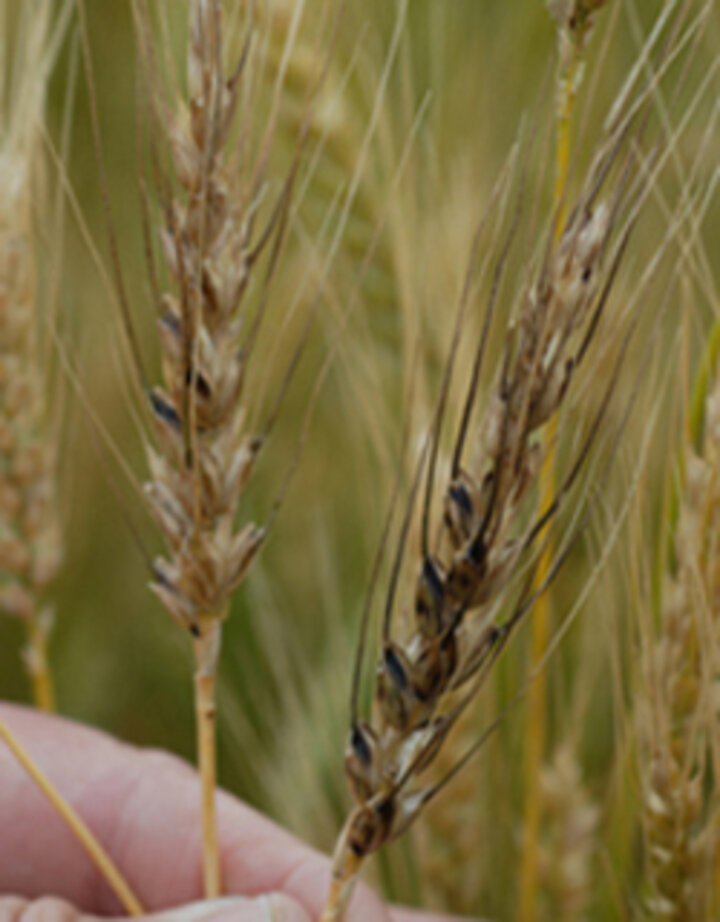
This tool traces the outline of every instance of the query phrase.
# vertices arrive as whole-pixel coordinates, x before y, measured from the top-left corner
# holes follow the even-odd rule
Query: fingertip
[[[284,894],[269,894],[251,899],[235,898],[226,898],[208,903],[196,903],[162,915],[173,922],[312,922],[311,918],[299,903]],[[157,918],[157,922],[165,922],[165,919]]]
[[[311,918],[302,906],[293,899],[283,894],[272,894],[266,897],[261,897],[260,900],[265,900],[267,907],[267,922],[312,922]]]

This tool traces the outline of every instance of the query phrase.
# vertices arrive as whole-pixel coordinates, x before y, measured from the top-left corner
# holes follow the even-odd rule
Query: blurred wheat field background
[[[268,540],[226,621],[219,689],[219,783],[330,852],[348,806],[342,759],[348,727],[349,678],[367,582],[399,463],[416,455],[437,397],[475,228],[508,161],[515,165],[486,246],[491,259],[512,222],[514,198],[524,183],[527,219],[508,260],[507,277],[519,280],[552,212],[557,28],[544,3],[495,0],[348,0],[312,120],[284,255],[257,350],[278,360],[261,364],[256,381],[269,406],[309,309],[319,314],[296,378],[243,505],[243,515],[263,521],[293,456],[320,367],[332,348],[334,359],[319,395],[296,477]],[[548,664],[533,910],[521,915],[529,726],[524,697],[410,833],[375,858],[370,878],[388,899],[480,918],[540,920],[711,919],[719,912],[717,768],[720,623],[712,559],[717,552],[714,506],[716,410],[704,411],[716,374],[720,213],[715,197],[720,13],[717,3],[689,3],[685,23],[700,22],[650,102],[649,130],[667,163],[653,183],[608,310],[618,325],[636,314],[638,325],[607,413],[607,431],[586,469],[578,496],[591,501],[588,524],[550,590],[551,636],[564,632]],[[59,501],[65,542],[50,655],[59,711],[139,744],[161,747],[194,758],[191,647],[147,589],[147,567],[126,524],[129,511],[153,555],[159,543],[149,518],[89,419],[90,406],[133,471],[144,471],[143,447],[128,393],[126,358],[118,343],[118,314],[104,274],[109,264],[97,158],[77,26],[72,20],[49,81],[42,186],[53,209],[62,198],[62,244],[42,215],[36,214],[39,279],[48,290],[57,271],[57,326],[81,390],[57,368],[62,398]],[[160,364],[143,250],[138,144],[145,98],[130,5],[116,0],[86,0],[87,29],[113,222],[138,337],[154,380]],[[598,14],[575,112],[570,187],[576,192],[595,151],[601,124],[667,2],[612,0]],[[531,669],[531,615],[432,770],[441,776],[524,685]],[[327,47],[317,47],[323,2],[306,0],[286,75],[273,158],[279,174],[291,160],[305,92]],[[620,343],[608,333],[572,395],[560,457],[575,450],[601,400]],[[26,640],[21,622],[0,618],[0,698],[28,702],[31,692],[19,652]],[[291,0],[258,3],[269,100],[294,4]],[[182,74],[189,4],[167,6],[168,54]],[[673,782],[643,763],[643,751],[662,752],[665,722],[682,770]],[[463,339],[470,356],[489,282],[481,284]],[[695,679],[675,675],[691,669],[702,646],[711,651]],[[664,796],[690,818],[685,839]],[[20,1],[5,5],[8,35],[20,14]],[[672,895],[696,886],[706,894],[699,904]],[[686,592],[670,620],[661,599]],[[689,607],[701,614],[691,629],[676,612]],[[491,336],[489,352],[500,355],[502,324]],[[656,266],[652,261],[670,226],[674,233]],[[245,8],[229,1],[228,19]],[[563,512],[569,530],[577,510]]]

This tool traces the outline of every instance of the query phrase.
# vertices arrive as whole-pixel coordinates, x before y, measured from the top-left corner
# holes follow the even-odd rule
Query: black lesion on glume
[[[375,812],[380,818],[385,826],[389,827],[391,824],[395,814],[395,806],[393,801],[391,798],[387,798],[380,801],[375,807]]]
[[[194,385],[196,392],[202,397],[206,399],[210,398],[212,394],[212,389],[206,378],[200,373],[194,373],[192,369],[189,368],[186,373],[185,380],[185,384],[189,387]]]
[[[173,405],[156,391],[150,391],[150,400],[153,411],[158,419],[175,429],[180,430],[182,426],[180,417]]]
[[[359,726],[356,725],[352,728],[350,744],[352,749],[362,764],[367,767],[370,767],[372,763],[372,751],[364,733]]]
[[[181,330],[181,324],[179,316],[173,310],[169,310],[164,313],[160,319],[160,322],[174,335],[179,337]]]
[[[388,647],[385,651],[385,665],[388,674],[398,689],[402,690],[407,689],[409,683],[406,671],[399,657],[392,647]]]
[[[442,630],[442,617],[444,605],[445,589],[445,575],[438,563],[428,556],[424,561],[416,592],[415,607],[418,618],[424,633],[435,634]]]
[[[467,518],[471,517],[473,512],[472,501],[469,492],[466,487],[462,482],[455,482],[450,486],[449,493],[450,498],[458,507],[463,516]]]
[[[467,549],[466,558],[475,568],[479,568],[483,566],[485,562],[487,553],[487,547],[482,534],[479,534]]]

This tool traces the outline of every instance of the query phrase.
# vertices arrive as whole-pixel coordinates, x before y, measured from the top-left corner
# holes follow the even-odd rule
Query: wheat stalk
[[[565,222],[567,187],[570,167],[573,114],[583,68],[583,52],[592,28],[594,11],[604,5],[605,0],[595,0],[591,3],[576,0],[560,3],[550,1],[549,8],[558,25],[558,40],[560,48],[560,63],[557,92],[554,205],[557,212],[555,233],[559,240]],[[519,918],[525,922],[532,922],[535,916],[538,869],[537,841],[540,822],[540,769],[545,741],[546,703],[546,680],[544,672],[533,683],[528,696],[528,748],[525,777],[526,791],[522,861],[521,866]],[[550,504],[556,488],[554,471],[555,461],[553,448],[557,437],[557,420],[552,420],[545,435],[545,455],[540,475],[540,509]],[[550,632],[550,598],[547,592],[538,601],[532,628],[532,667],[540,661],[547,646]],[[552,565],[552,545],[548,543],[539,561],[537,578],[539,586],[545,581]]]

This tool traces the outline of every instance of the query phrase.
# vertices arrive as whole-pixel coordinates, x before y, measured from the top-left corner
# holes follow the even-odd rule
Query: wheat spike
[[[414,596],[415,631],[398,641],[390,636],[390,619],[394,603],[394,581],[387,600],[382,653],[377,669],[374,722],[355,721],[347,751],[346,770],[357,806],[348,821],[335,854],[333,886],[322,922],[341,920],[357,871],[365,857],[403,832],[413,822],[435,790],[412,782],[433,760],[452,726],[479,688],[530,603],[526,596],[506,622],[496,623],[500,603],[523,569],[539,531],[553,516],[558,504],[554,502],[532,526],[522,526],[520,512],[530,489],[536,482],[543,451],[535,435],[559,411],[585,347],[574,353],[573,334],[587,345],[594,332],[598,308],[605,303],[611,273],[606,259],[613,216],[608,206],[597,202],[591,208],[581,203],[574,210],[557,242],[552,230],[545,258],[519,298],[519,316],[508,328],[500,372],[477,435],[481,449],[477,467],[464,468],[462,460],[466,426],[461,427],[453,460],[451,480],[446,489],[439,551],[424,554]],[[472,383],[467,405],[470,410],[475,396]]]
[[[579,531],[567,533],[542,586],[532,589],[540,542],[578,478],[605,417],[630,335],[626,333],[598,410],[550,504],[534,520],[527,510],[543,456],[542,427],[555,419],[572,388],[579,368],[594,344],[638,211],[650,187],[646,177],[632,183],[635,149],[623,155],[630,123],[621,111],[638,115],[664,73],[662,67],[653,81],[639,90],[634,102],[625,88],[604,128],[594,160],[558,232],[555,212],[542,242],[542,255],[523,275],[516,289],[511,321],[498,360],[499,369],[480,416],[475,406],[486,346],[517,221],[501,248],[454,445],[449,481],[444,481],[442,520],[432,522],[440,431],[455,354],[452,350],[429,439],[418,461],[392,564],[382,623],[382,645],[375,677],[373,713],[368,720],[360,717],[358,702],[360,669],[369,619],[366,607],[354,676],[350,736],[346,754],[346,773],[356,806],[348,818],[334,853],[332,880],[321,922],[339,922],[344,916],[356,878],[366,858],[403,833],[439,791],[423,777],[461,714],[480,690],[520,623],[561,566]],[[419,496],[422,523],[419,560],[415,557],[416,584],[409,597],[401,597],[403,561]],[[479,446],[475,459],[466,461],[466,442],[472,426]],[[483,735],[446,778],[449,783],[483,743]],[[395,628],[395,610],[413,614],[406,632]],[[648,121],[638,116],[634,129],[640,141]],[[657,56],[663,65],[672,46],[668,41]],[[619,216],[627,209],[630,216],[624,224]]]
[[[158,327],[162,349],[164,386],[154,388],[150,397],[159,448],[148,453],[152,477],[145,490],[155,517],[168,542],[170,557],[156,559],[153,588],[175,619],[202,640],[217,631],[232,592],[243,579],[264,537],[263,530],[250,522],[239,529],[234,525],[239,499],[251,475],[262,442],[245,431],[246,408],[242,398],[245,359],[239,346],[242,323],[240,305],[251,273],[250,242],[254,213],[244,213],[246,202],[231,185],[224,167],[223,152],[238,100],[238,85],[217,71],[222,39],[219,4],[193,3],[189,65],[189,102],[177,111],[168,131],[175,171],[183,193],[170,204],[162,236],[165,258],[177,289],[164,295]],[[206,669],[213,670],[216,651],[208,645]]]
[[[190,6],[186,99],[168,101],[151,93],[157,133],[168,149],[172,176],[159,179],[162,213],[161,248],[170,285],[160,296],[158,330],[162,356],[162,382],[148,392],[155,437],[148,449],[150,479],[144,487],[149,507],[165,539],[167,553],[154,559],[152,588],[174,619],[194,637],[198,752],[202,779],[206,894],[212,898],[221,891],[214,799],[215,775],[215,687],[223,621],[227,617],[232,594],[244,580],[266,537],[267,524],[239,520],[239,507],[285,392],[281,390],[270,420],[260,432],[253,422],[265,408],[254,404],[246,379],[266,311],[270,285],[280,258],[303,138],[297,137],[294,159],[280,182],[267,176],[283,73],[278,74],[272,103],[264,125],[254,124],[262,105],[257,36],[252,3],[233,21],[218,0],[193,0]],[[136,18],[148,81],[152,85],[157,60],[149,16],[143,4],[136,7]],[[242,46],[234,66],[226,65],[232,42],[228,22],[242,23]],[[294,358],[283,382],[288,385],[295,366]],[[154,164],[163,164],[163,158],[155,152]],[[308,106],[314,87],[307,87]]]

